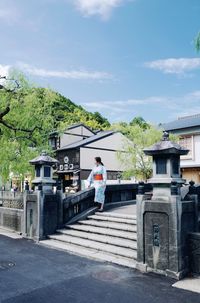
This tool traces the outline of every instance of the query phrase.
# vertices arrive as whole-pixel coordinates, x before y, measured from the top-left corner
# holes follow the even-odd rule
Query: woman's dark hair
[[[96,162],[102,165],[103,167],[104,165],[101,160],[101,157],[95,157]]]

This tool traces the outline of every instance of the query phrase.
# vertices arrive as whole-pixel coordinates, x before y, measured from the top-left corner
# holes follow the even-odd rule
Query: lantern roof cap
[[[29,161],[29,163],[33,165],[37,164],[41,164],[39,165],[44,164],[53,165],[59,162],[58,161],[58,160],[55,159],[49,156],[46,151],[41,151],[43,152],[39,155],[41,156],[38,156],[35,158]]]
[[[187,155],[189,151],[189,150],[183,147],[177,143],[170,140],[169,137],[169,133],[165,131],[163,134],[162,140],[156,143],[150,147],[143,150],[146,155],[157,155],[166,154],[183,155]]]

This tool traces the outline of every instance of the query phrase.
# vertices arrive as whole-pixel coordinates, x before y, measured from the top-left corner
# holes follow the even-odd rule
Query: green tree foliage
[[[143,118],[139,116],[140,117],[135,117],[130,123],[131,126],[133,126],[137,125],[141,127],[143,130],[144,128],[144,130],[149,128],[150,127],[148,123],[143,119],[145,118]]]
[[[86,111],[58,93],[46,88],[40,88],[30,84],[24,76],[18,73],[14,73],[13,77],[17,81],[5,81],[3,84],[6,89],[0,89],[0,175],[5,181],[11,172],[20,176],[30,171],[29,160],[37,155],[44,149],[51,152],[48,142],[49,134],[56,130],[60,132],[64,131],[69,124],[79,122],[83,122],[87,125],[95,129],[102,129],[109,126],[109,122],[97,113],[93,114]]]
[[[114,129],[123,133],[127,138],[124,143],[124,152],[119,152],[118,156],[125,170],[124,175],[125,178],[135,177],[138,180],[146,180],[150,178],[152,174],[152,158],[145,155],[142,149],[149,147],[158,141],[162,139],[162,130],[148,124],[148,127],[143,127],[143,124],[141,125],[137,123],[133,123],[129,124],[125,123],[114,124],[113,127]],[[170,140],[171,139],[176,141],[178,139],[174,136],[170,136]]]
[[[96,112],[97,113],[92,113],[87,111],[80,106],[75,106],[72,111],[68,112],[65,113],[65,118],[63,119],[62,128],[63,130],[66,129],[67,125],[75,123],[83,123],[89,127],[94,130],[101,130],[106,129],[110,127],[110,123],[109,122],[106,118],[102,117],[100,113]],[[66,122],[67,120],[67,124]]]
[[[198,53],[200,50],[200,31],[195,38],[194,43],[195,43],[195,47]]]

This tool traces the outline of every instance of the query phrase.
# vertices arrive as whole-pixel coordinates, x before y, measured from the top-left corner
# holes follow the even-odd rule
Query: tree
[[[95,119],[99,124],[100,125],[101,125],[105,128],[110,127],[110,125],[109,121],[105,118],[98,112],[95,112],[91,114],[94,120]]]
[[[88,126],[92,125],[94,128],[101,129],[106,126],[100,124],[99,116],[96,121],[94,114],[85,111],[82,107],[78,106],[60,94],[49,89],[37,87],[32,84],[21,74],[17,72],[13,72],[8,79],[4,78],[3,87],[1,84],[0,97],[0,175],[4,180],[8,179],[10,172],[22,176],[30,171],[29,160],[37,155],[44,149],[51,153],[53,153],[48,144],[49,134],[55,130],[61,133],[71,124],[77,122],[85,122]]]
[[[195,47],[198,53],[200,50],[200,31],[195,38],[194,43],[195,41]]]
[[[49,150],[48,141],[48,135],[58,124],[58,120],[55,119],[56,114],[53,113],[54,108],[53,107],[54,98],[52,98],[52,91],[37,89],[28,83],[26,79],[21,74],[15,75],[16,81],[4,81],[5,89],[0,90],[0,170],[0,174],[5,181],[9,177],[10,172],[21,176],[30,171],[29,160],[36,155],[43,149]],[[12,87],[17,84],[15,88]]]
[[[152,174],[152,158],[145,155],[143,149],[148,147],[152,145],[158,141],[162,139],[162,130],[150,125],[145,129],[137,124],[133,125],[115,124],[114,129],[122,132],[127,138],[124,143],[124,151],[118,153],[118,157],[124,168],[124,177],[128,178],[133,177],[139,180],[146,180],[150,178]],[[176,136],[171,136],[172,140],[176,140]]]
[[[146,129],[150,127],[148,123],[145,121],[143,117],[137,116],[139,117],[135,117],[130,123],[131,126],[137,125],[141,127],[141,128],[145,130]]]
[[[67,114],[62,124],[63,126],[61,127],[65,130],[67,125],[65,124],[65,120],[67,120],[67,124],[80,123],[80,122],[83,123],[89,127],[94,130],[102,130],[107,129],[110,125],[109,121],[98,113],[94,114],[85,110],[80,106],[77,106],[72,112],[68,113]]]

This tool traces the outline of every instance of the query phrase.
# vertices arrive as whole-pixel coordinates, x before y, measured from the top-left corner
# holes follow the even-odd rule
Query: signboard
[[[67,164],[69,163],[69,158],[70,157],[66,156],[64,158],[64,163]]]

